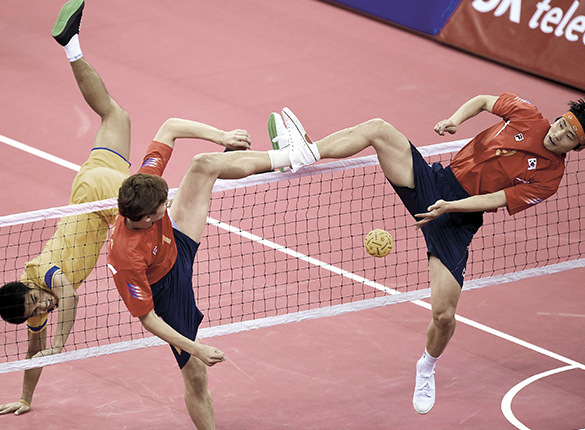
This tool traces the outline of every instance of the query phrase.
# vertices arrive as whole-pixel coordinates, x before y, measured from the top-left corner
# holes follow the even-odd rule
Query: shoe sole
[[[280,150],[278,141],[274,141],[275,137],[277,137],[277,131],[276,126],[275,113],[271,113],[269,117],[267,126],[268,130],[269,138],[272,145],[273,149],[278,150],[279,148]]]
[[[416,412],[421,415],[424,415],[430,412],[434,405],[434,402],[428,409],[424,410],[419,410],[413,402],[413,406]]]
[[[312,149],[310,144],[314,144],[313,143],[305,131],[301,123],[298,119],[293,113],[290,109],[285,107],[282,112],[284,116],[285,116],[292,122],[299,132],[303,139],[307,148],[311,154],[315,162],[318,161],[318,157],[316,157]]]
[[[280,149],[280,147],[278,141],[274,141],[275,137],[277,137],[278,133],[277,132],[275,115],[279,115],[276,113],[271,113],[269,117],[267,127],[270,141],[274,150],[276,150]],[[284,172],[287,170],[284,168],[280,168],[279,170],[280,172]]]
[[[59,40],[61,36],[69,31],[71,27],[76,21],[78,17],[82,13],[84,6],[84,0],[71,0],[63,6],[58,15],[57,20],[54,26],[52,31],[52,35],[59,43],[63,45],[62,41]]]

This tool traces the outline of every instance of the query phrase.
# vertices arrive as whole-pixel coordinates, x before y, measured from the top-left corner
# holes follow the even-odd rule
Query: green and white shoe
[[[71,0],[62,7],[59,14],[56,22],[52,31],[52,36],[60,45],[64,46],[68,44],[68,43],[74,35],[79,33],[82,14],[84,6],[84,0]]]
[[[290,135],[288,130],[285,126],[282,117],[277,113],[272,112],[269,117],[267,126],[269,136],[273,149],[277,150],[286,148],[290,143],[289,139]],[[281,168],[280,171],[283,172],[290,170],[287,166],[286,168]]]

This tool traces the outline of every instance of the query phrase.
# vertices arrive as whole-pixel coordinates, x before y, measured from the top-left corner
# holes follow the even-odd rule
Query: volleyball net
[[[199,332],[201,339],[251,329],[356,311],[430,296],[426,248],[422,234],[413,228],[414,220],[406,211],[382,173],[376,155],[312,165],[296,173],[268,172],[239,180],[217,181],[213,192],[207,227],[195,260],[193,285],[197,304],[205,316]],[[565,175],[556,194],[542,203],[515,216],[509,216],[505,210],[484,214],[484,224],[472,241],[464,289],[482,287],[582,266],[582,203],[585,198],[579,191],[585,171],[577,154],[568,155]],[[16,326],[0,321],[0,373],[12,371],[163,344],[161,340],[144,331],[138,319],[132,317],[121,300],[106,265],[107,249],[104,245],[97,267],[78,290],[79,302],[76,320],[63,353],[54,356],[25,360],[28,333],[25,325]],[[104,201],[0,217],[0,256],[2,284],[20,279],[25,263],[36,257],[53,234],[60,218],[67,215],[98,211],[115,207],[115,198]],[[394,250],[386,258],[373,258],[366,253],[363,244],[365,234],[376,228],[386,229],[394,238]],[[447,165],[452,157],[468,140],[418,148],[430,163],[437,161]],[[48,337],[52,339],[58,312],[53,312],[48,321]]]

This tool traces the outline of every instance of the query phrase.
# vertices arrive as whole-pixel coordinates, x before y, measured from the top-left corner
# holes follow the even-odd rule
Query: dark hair
[[[585,100],[581,99],[575,101],[570,101],[568,102],[570,112],[572,112],[578,120],[584,130],[585,130]],[[581,151],[583,148],[583,146],[580,142],[573,150]]]
[[[6,321],[13,324],[23,324],[27,319],[25,316],[25,295],[32,289],[21,282],[12,282],[6,284],[0,288],[0,316]]]
[[[568,104],[570,109],[569,109],[576,117],[579,121],[584,130],[585,130],[585,101],[584,99],[580,99],[576,101],[570,101]]]
[[[119,189],[118,200],[118,208],[120,215],[133,221],[140,221],[144,216],[154,214],[160,205],[166,203],[168,196],[168,186],[165,180],[158,176],[149,174],[139,173],[126,178]]]

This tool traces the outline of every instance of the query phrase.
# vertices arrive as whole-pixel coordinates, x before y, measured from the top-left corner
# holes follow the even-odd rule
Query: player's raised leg
[[[53,29],[52,34],[56,41],[63,46],[80,90],[87,103],[101,117],[101,124],[94,141],[94,147],[104,147],[112,150],[128,160],[130,153],[130,121],[128,115],[109,94],[101,78],[95,70],[84,58],[79,43],[79,32],[83,9],[85,4],[83,0],[71,0],[62,7]]]
[[[286,132],[280,127],[270,127],[271,122],[278,122],[278,114],[273,113],[269,119],[269,134],[272,142],[277,141],[284,147],[283,142],[289,142],[293,170],[315,162],[322,158],[340,159],[351,157],[372,145],[376,151],[382,168],[387,178],[395,185],[400,186],[414,187],[414,181],[410,143],[406,137],[390,124],[380,119],[373,119],[353,127],[348,128],[329,135],[313,144],[298,119],[288,108],[283,108],[282,115],[286,124]]]
[[[211,193],[216,179],[240,179],[259,172],[264,172],[273,168],[268,152],[254,151],[234,151],[219,153],[206,153],[195,156],[178,189],[176,196],[170,209],[170,213],[180,230],[197,242],[200,242],[205,226],[210,203]]]

